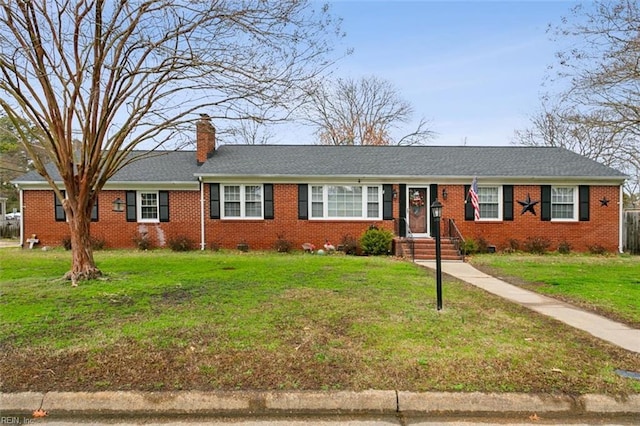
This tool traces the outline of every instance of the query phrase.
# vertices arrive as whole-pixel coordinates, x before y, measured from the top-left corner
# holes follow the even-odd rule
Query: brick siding
[[[500,250],[510,247],[510,240],[517,240],[522,244],[529,237],[541,237],[550,240],[554,251],[561,242],[569,242],[573,251],[586,251],[592,246],[599,245],[612,252],[618,251],[619,235],[619,186],[590,186],[590,221],[565,222],[542,221],[540,217],[540,204],[536,205],[536,217],[530,213],[521,214],[521,208],[516,200],[522,200],[530,193],[532,200],[540,200],[540,186],[514,186],[514,221],[484,222],[464,221],[464,186],[441,184],[438,191],[447,188],[447,200],[440,199],[443,205],[443,220],[454,219],[464,238],[483,239]],[[302,243],[310,242],[320,249],[327,239],[337,246],[347,234],[357,239],[373,224],[392,231],[398,228],[397,220],[361,221],[298,220],[297,184],[274,184],[274,220],[211,220],[209,214],[208,184],[205,189],[205,237],[208,248],[214,243],[224,248],[235,248],[238,243],[246,241],[251,249],[272,249],[277,239],[281,237],[291,242],[295,249],[301,249]],[[91,224],[91,235],[105,240],[108,248],[134,248],[134,236],[146,231],[154,246],[165,246],[167,241],[176,236],[185,236],[200,244],[200,191],[171,191],[169,196],[170,222],[156,223],[143,223],[127,222],[125,212],[112,212],[112,203],[115,198],[125,199],[125,191],[103,191],[99,197],[99,221]],[[53,192],[45,190],[24,190],[23,218],[25,239],[36,233],[42,246],[59,246],[65,236],[70,235],[66,222],[55,222]],[[394,199],[394,217],[398,217],[400,196]],[[610,199],[609,206],[601,206],[600,199]],[[394,190],[399,192],[399,186],[394,184]]]
[[[540,185],[522,186],[514,186],[514,221],[465,221],[463,201],[465,197],[464,186],[441,185],[441,189],[446,186],[448,194],[447,200],[442,200],[444,220],[452,218],[464,237],[477,240],[481,238],[491,245],[495,245],[498,251],[510,247],[510,240],[516,240],[522,246],[527,238],[545,238],[551,242],[550,250],[556,250],[560,243],[569,242],[572,251],[588,251],[591,246],[599,245],[611,252],[617,252],[619,244],[619,186],[591,186],[589,195],[590,207],[590,221],[541,221],[541,202],[535,205],[536,216],[529,212],[521,215],[522,207],[516,200],[524,200],[529,193],[533,201],[541,201]],[[601,206],[600,200],[604,198],[610,200],[607,206]]]
[[[394,220],[379,221],[369,220],[347,221],[323,220],[298,220],[298,186],[294,184],[275,184],[274,189],[274,220],[213,220],[209,219],[208,191],[204,191],[207,195],[206,206],[206,237],[208,244],[212,242],[226,248],[235,248],[237,244],[244,241],[248,243],[250,249],[272,249],[277,239],[282,238],[292,243],[295,249],[301,249],[302,243],[312,243],[320,250],[327,239],[335,246],[339,245],[344,237],[348,235],[358,239],[372,224],[393,231],[394,227]]]

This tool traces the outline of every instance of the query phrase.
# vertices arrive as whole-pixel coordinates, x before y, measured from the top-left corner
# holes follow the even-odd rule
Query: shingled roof
[[[199,177],[275,177],[286,178],[353,177],[415,178],[420,177],[447,178],[521,178],[525,177],[555,179],[562,178],[605,180],[622,182],[626,177],[623,173],[565,149],[552,147],[514,147],[406,146],[328,146],[306,145],[227,145],[219,147],[201,166],[197,164],[194,151],[183,151],[160,153],[133,163],[124,168],[111,179],[110,183],[154,182],[159,183],[196,182]],[[13,181],[18,184],[45,181],[37,173],[31,172]]]
[[[243,145],[226,145],[216,150],[208,161],[202,165],[196,174],[202,176],[371,176],[398,177],[527,177],[595,177],[624,179],[625,175],[616,170],[562,148],[548,147],[473,147],[429,146],[351,146],[261,145],[257,146]]]
[[[139,159],[126,166],[118,172],[110,179],[111,183],[161,182],[165,183],[169,182],[182,183],[198,181],[195,175],[198,169],[194,151],[133,151],[128,158],[140,157]],[[12,181],[18,184],[25,183],[44,182],[44,180],[36,171],[32,171]],[[47,170],[55,181],[60,181],[60,175],[52,164],[47,164]]]

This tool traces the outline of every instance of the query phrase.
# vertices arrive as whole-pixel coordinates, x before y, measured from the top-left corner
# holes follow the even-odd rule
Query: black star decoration
[[[523,208],[521,214],[522,215],[523,215],[528,211],[532,213],[535,217],[536,213],[534,207],[535,205],[539,203],[539,201],[532,201],[530,197],[530,194],[527,194],[526,200],[517,202],[524,207]]]
[[[600,200],[601,206],[608,206],[608,205],[610,201],[611,200],[608,200],[605,196],[604,198]]]

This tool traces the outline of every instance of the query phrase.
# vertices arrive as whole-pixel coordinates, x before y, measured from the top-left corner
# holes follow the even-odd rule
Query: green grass
[[[488,272],[505,277],[519,285],[537,292],[559,298],[640,328],[640,256],[599,256],[577,255],[523,255],[482,255],[473,257],[470,263],[481,268],[490,268]]]
[[[195,252],[190,253],[105,251],[96,252],[97,265],[106,273],[104,279],[82,283],[76,289],[60,278],[69,267],[70,254],[62,251],[37,251],[5,249],[0,251],[0,365],[3,376],[0,385],[3,391],[89,390],[268,389],[396,389],[403,390],[556,392],[629,394],[640,392],[639,382],[617,376],[614,369],[640,371],[639,357],[457,281],[444,282],[444,311],[436,312],[433,273],[410,263],[390,258],[263,253]]]

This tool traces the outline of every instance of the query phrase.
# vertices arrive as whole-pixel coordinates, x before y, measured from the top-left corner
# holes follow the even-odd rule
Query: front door
[[[411,233],[415,236],[428,236],[428,187],[409,187],[407,201],[408,201],[407,210],[408,223]]]

